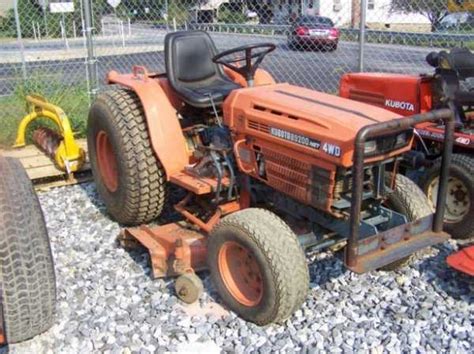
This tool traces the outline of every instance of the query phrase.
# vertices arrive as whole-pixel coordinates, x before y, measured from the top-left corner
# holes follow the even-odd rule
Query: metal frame
[[[412,128],[419,123],[442,120],[445,124],[445,134],[441,168],[439,189],[437,203],[437,208],[432,225],[432,231],[436,233],[442,233],[443,219],[445,208],[447,185],[454,138],[454,126],[455,120],[453,112],[449,109],[441,109],[422,114],[419,114],[386,122],[370,125],[362,128],[358,133],[355,142],[352,176],[353,190],[351,201],[350,232],[347,245],[346,254],[346,263],[348,267],[356,267],[358,262],[359,231],[361,220],[360,214],[362,201],[364,161],[365,157],[364,151],[365,143],[369,138],[376,138],[388,133],[397,133],[407,129]]]

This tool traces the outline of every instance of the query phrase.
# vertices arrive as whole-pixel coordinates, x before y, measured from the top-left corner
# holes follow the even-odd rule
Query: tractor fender
[[[142,104],[144,111],[152,147],[154,152],[161,163],[166,173],[167,181],[172,175],[182,171],[189,162],[189,158],[186,148],[186,142],[179,123],[176,109],[173,105],[175,99],[168,97],[167,93],[162,87],[158,79],[150,78],[144,67],[133,67],[133,74],[120,74],[115,71],[109,72],[107,76],[107,84],[117,84],[132,89],[138,96]]]

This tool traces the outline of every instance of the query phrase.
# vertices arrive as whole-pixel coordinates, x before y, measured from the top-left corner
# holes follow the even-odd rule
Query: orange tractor
[[[441,108],[450,108],[455,115],[454,152],[450,168],[450,177],[448,183],[448,194],[445,215],[445,228],[454,238],[463,239],[474,237],[474,90],[469,90],[467,80],[474,77],[474,55],[466,48],[455,48],[449,53],[444,51],[430,53],[426,58],[428,63],[435,68],[434,74],[409,75],[386,73],[347,73],[341,78],[340,96],[382,107],[404,116],[427,112]],[[419,180],[419,185],[427,195],[432,206],[436,203],[444,133],[444,122],[426,122],[416,126],[415,143],[412,150],[406,155],[401,167],[405,173]]]
[[[431,75],[407,75],[384,73],[348,73],[341,78],[340,96],[386,108],[405,117],[417,113],[422,113],[441,108],[450,108],[455,116],[455,125],[453,155],[449,169],[448,190],[446,201],[444,220],[444,228],[453,238],[464,239],[474,237],[474,88],[469,88],[468,80],[474,78],[474,55],[466,48],[454,48],[449,53],[445,51],[430,53],[426,58],[427,63],[436,69]],[[439,120],[438,122],[426,122],[416,126],[415,142],[412,151],[406,154],[401,164],[401,171],[419,181],[419,185],[428,197],[431,205],[436,205],[445,125]],[[474,245],[448,257],[448,265],[474,276]]]
[[[205,268],[209,269],[216,289],[228,307],[245,319],[261,325],[283,321],[302,305],[309,287],[309,273],[304,251],[343,250],[345,266],[358,273],[378,269],[393,269],[406,263],[414,252],[449,239],[442,229],[447,183],[447,168],[451,155],[454,119],[449,108],[401,119],[399,115],[384,109],[285,83],[276,83],[268,73],[258,68],[264,57],[276,48],[273,44],[253,44],[218,53],[210,36],[203,31],[169,33],[165,39],[165,73],[151,74],[143,67],[134,67],[131,74],[108,73],[107,82],[114,86],[100,94],[91,107],[88,125],[88,141],[91,164],[98,191],[112,217],[125,226],[120,238],[124,245],[141,244],[150,252],[152,272],[155,277],[179,276],[176,282],[177,295],[186,302],[196,301],[203,286],[194,272]],[[446,122],[445,141],[437,211],[433,216],[426,197],[413,182],[397,173],[398,160],[412,147],[414,124],[439,120]],[[171,184],[187,190],[187,196],[173,207],[183,216],[183,221],[155,226],[143,225],[157,219],[168,202],[168,194]]]

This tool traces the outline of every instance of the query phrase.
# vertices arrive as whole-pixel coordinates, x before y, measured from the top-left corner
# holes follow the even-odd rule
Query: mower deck
[[[470,246],[465,248],[460,251],[453,254],[447,257],[447,262],[449,266],[467,274],[474,276],[474,246]]]
[[[128,228],[123,230],[120,236],[120,240],[124,246],[129,247],[134,246],[137,241],[149,251],[153,275],[154,278],[182,275],[190,271],[198,271],[206,268],[207,242],[205,236],[197,231],[192,229],[181,223],[173,223],[154,227],[143,226],[135,228]]]

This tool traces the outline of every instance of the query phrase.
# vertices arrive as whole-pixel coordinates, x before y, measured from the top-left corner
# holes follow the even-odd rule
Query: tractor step
[[[152,272],[154,278],[158,278],[170,276],[175,276],[195,271],[206,269],[207,246],[207,242],[204,235],[188,227],[182,223],[171,223],[160,226],[143,226],[123,229],[119,236],[119,240],[123,246],[129,248],[137,246],[137,242],[147,249],[150,255]]]
[[[217,190],[218,184],[217,180],[212,178],[198,177],[189,174],[185,172],[181,172],[170,176],[170,182],[179,186],[197,195],[203,195],[208,194]],[[222,180],[222,187],[227,188],[230,184],[229,178],[225,177]]]

